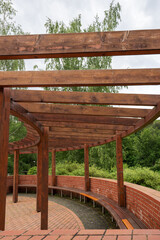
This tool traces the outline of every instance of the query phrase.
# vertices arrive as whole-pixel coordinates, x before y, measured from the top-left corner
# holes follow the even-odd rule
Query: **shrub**
[[[37,166],[33,166],[35,167],[30,168],[27,173],[27,175],[36,175],[37,173]]]

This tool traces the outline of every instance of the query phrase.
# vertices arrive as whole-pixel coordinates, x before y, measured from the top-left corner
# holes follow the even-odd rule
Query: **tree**
[[[49,17],[45,24],[46,32],[51,34],[52,33],[56,34],[63,33],[73,33],[90,32],[113,31],[117,26],[120,20],[120,14],[121,8],[119,3],[115,4],[113,0],[110,5],[109,10],[104,10],[104,17],[101,22],[97,14],[94,20],[88,27],[84,29],[82,28],[81,15],[71,21],[67,27],[64,22],[52,21]],[[45,62],[46,70],[71,70],[94,69],[111,69],[112,58],[109,56],[105,56],[103,57],[92,57],[84,58],[86,57],[72,58],[62,58],[46,59]],[[48,90],[52,89],[54,90],[73,91],[79,91],[102,92],[117,92],[121,87],[97,87],[74,87],[52,88],[44,88]]]
[[[46,32],[51,34],[68,33],[94,32],[113,31],[117,26],[120,20],[120,14],[121,8],[119,3],[114,4],[114,1],[112,1],[109,7],[109,9],[104,11],[104,17],[101,22],[97,14],[93,22],[89,26],[84,29],[82,26],[81,15],[71,21],[67,26],[64,22],[52,21],[52,19],[48,18],[45,24]],[[92,57],[84,58],[86,57],[70,58],[62,58],[46,59],[45,62],[46,70],[73,70],[96,69],[111,69],[112,58],[109,56],[102,57]],[[114,155],[114,153],[106,154],[104,150],[109,151],[107,146],[101,146],[96,148],[90,149],[91,162],[95,162],[100,166],[107,167],[111,168],[114,164],[111,159],[110,155]],[[81,91],[86,92],[84,91],[95,92],[116,92],[122,87],[109,87],[95,86],[93,87],[73,87],[45,88],[45,90],[50,90],[77,91]],[[84,162],[84,155],[83,150],[78,150],[76,151],[65,152],[57,154],[57,159],[61,158],[61,162],[65,158],[71,162],[78,161],[79,163]]]
[[[16,11],[13,7],[12,1],[10,0],[0,0],[0,35],[17,35],[24,34],[24,33],[20,25],[16,25],[14,18],[16,15]],[[0,70],[7,71],[14,71],[23,70],[25,69],[25,65],[24,60],[1,60],[0,63]]]

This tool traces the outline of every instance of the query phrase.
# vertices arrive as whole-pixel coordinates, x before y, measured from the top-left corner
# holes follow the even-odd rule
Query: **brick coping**
[[[27,239],[39,240],[43,239],[50,240],[57,240],[55,239],[62,240],[92,240],[96,239],[97,240],[123,240],[121,239],[130,240],[159,240],[160,238],[160,230],[158,229],[145,229],[125,230],[127,229],[119,230],[120,229],[110,230],[111,229],[105,230],[92,229],[86,230],[80,230],[80,231],[68,229],[57,229],[55,230],[31,230],[25,231],[27,230],[11,231],[1,231],[0,234],[0,239],[7,239],[14,240],[12,239],[23,240],[29,240]]]

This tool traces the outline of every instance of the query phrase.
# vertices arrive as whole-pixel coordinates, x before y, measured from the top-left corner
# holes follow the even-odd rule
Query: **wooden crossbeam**
[[[51,121],[55,122],[57,121],[77,123],[82,123],[101,124],[106,124],[117,125],[121,125],[130,126],[136,124],[136,122],[140,119],[134,118],[123,118],[103,116],[98,116],[78,115],[74,115],[52,114],[47,114],[33,113],[32,115],[39,121]]]
[[[106,134],[110,134],[108,135],[115,134],[116,132],[116,130],[112,130],[96,129],[97,128],[93,129],[88,129],[82,128],[84,129],[74,128],[68,128],[54,127],[50,127],[50,135],[53,134],[53,137],[57,132],[57,135],[60,131],[62,133],[69,134],[70,132],[74,133],[72,132],[77,133],[84,133],[88,134],[86,133],[93,134],[101,134],[102,136]]]
[[[29,102],[54,103],[75,104],[82,104],[115,105],[131,105],[152,106],[157,105],[157,104],[160,100],[160,95],[137,94],[132,94],[114,93],[84,92],[74,92],[52,91],[48,91],[28,90],[15,90],[11,92],[11,94],[12,99],[16,102]]]
[[[0,86],[5,87],[45,87],[50,86],[54,87],[67,86],[118,86],[141,85],[153,85],[160,84],[160,79],[159,77],[160,73],[160,69],[125,69],[121,70],[74,70],[52,71],[5,71],[7,72],[0,71]]]
[[[52,128],[53,127],[58,127],[63,129],[64,128],[71,128],[86,129],[90,129],[105,130],[103,131],[108,130],[113,130],[126,131],[129,127],[130,126],[121,125],[117,125],[101,124],[84,123],[65,122],[57,122],[43,121],[39,121],[42,125],[47,126]]]
[[[160,30],[138,30],[134,31],[121,31],[105,32],[83,33],[57,34],[28,35],[10,36],[0,36],[0,60],[7,59],[22,59],[41,58],[62,57],[99,56],[129,55],[144,54],[160,54]]]
[[[110,116],[114,116],[119,117],[117,116],[124,117],[144,117],[149,113],[150,109],[145,109],[125,108],[106,107],[94,106],[85,106],[69,105],[51,104],[43,103],[39,103],[19,102],[19,104],[30,112],[33,113],[41,113],[60,114],[71,114],[75,115],[79,114],[84,115],[91,115]]]

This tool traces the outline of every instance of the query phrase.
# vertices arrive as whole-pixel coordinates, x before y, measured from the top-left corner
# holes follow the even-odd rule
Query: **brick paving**
[[[145,230],[124,230],[126,231],[120,230],[86,230],[80,231],[69,229],[57,229],[55,230],[48,230],[46,231],[42,230],[36,231],[32,230],[26,231],[27,230],[21,231],[8,231],[0,232],[0,239],[5,240],[29,240],[39,240],[43,239],[48,240],[140,240],[138,239],[145,240],[160,240],[160,230],[147,230],[145,233]]]
[[[36,199],[32,197],[28,197],[20,195],[19,194],[18,203],[13,203],[12,200],[12,195],[7,195],[7,199],[6,220],[6,230],[22,230],[20,229],[27,230],[31,229],[34,230],[39,230],[40,226],[40,213],[37,213],[35,209],[36,209]],[[74,229],[79,230],[84,229],[84,227],[81,221],[72,211],[65,207],[54,202],[50,201],[49,202],[49,218],[48,216],[49,222],[49,229]]]

